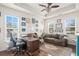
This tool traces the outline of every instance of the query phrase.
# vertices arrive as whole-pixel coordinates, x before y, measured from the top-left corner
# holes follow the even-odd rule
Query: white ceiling
[[[40,4],[47,5],[46,3],[5,3],[2,5],[4,5],[11,8],[25,12],[33,15],[38,15],[43,16],[45,13],[45,11],[43,12],[40,11],[45,8],[38,5]],[[69,3],[53,3],[53,5],[57,4],[57,5],[61,6],[57,8],[52,8],[51,13],[50,11],[50,15],[59,13],[67,11],[72,9],[73,7],[74,9],[75,4]]]
[[[33,13],[40,14],[41,10],[45,8],[38,5],[41,3],[15,3],[15,5],[19,6],[25,9],[27,9],[33,12]],[[57,5],[61,6],[57,8],[52,8],[51,12],[55,11],[56,10],[64,7],[69,5],[71,4],[65,3],[54,3],[53,5],[57,4]],[[48,5],[46,3],[42,3],[42,5]]]

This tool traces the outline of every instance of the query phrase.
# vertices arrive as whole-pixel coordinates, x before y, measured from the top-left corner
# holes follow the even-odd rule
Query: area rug
[[[39,48],[44,51],[53,56],[71,56],[72,50],[71,48],[66,47],[58,46],[51,44],[46,43]]]
[[[41,46],[40,47],[40,51],[39,55],[34,55],[37,56],[71,56],[72,52],[72,49],[67,47],[58,46],[51,44],[46,43]],[[14,56],[14,53],[11,51],[0,51],[0,56]],[[27,54],[21,55],[23,54],[19,55],[20,56],[29,56]]]

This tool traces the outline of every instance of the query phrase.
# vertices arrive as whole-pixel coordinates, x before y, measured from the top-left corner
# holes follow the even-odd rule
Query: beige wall
[[[39,37],[42,33],[44,28],[44,21],[42,17],[37,16],[36,18],[38,21],[38,33],[37,31],[38,35]]]
[[[5,24],[5,15],[9,15],[18,17],[19,19],[19,33],[24,34],[28,33],[26,32],[22,33],[21,30],[21,26],[20,28],[21,22],[21,18],[22,16],[26,17],[30,17],[30,15],[23,12],[12,9],[4,6],[0,5],[0,10],[2,17],[1,15],[0,22],[1,31],[0,36],[0,50],[5,50],[8,45],[8,43],[6,41],[6,37],[5,33],[6,35]]]
[[[47,25],[48,21],[52,22],[57,20],[58,19],[62,19],[62,22],[64,22],[64,20],[70,17],[73,17],[77,20],[79,20],[79,11],[77,11],[70,13],[61,15],[47,19],[46,21],[45,19],[45,29],[44,29],[47,34],[48,32],[48,25],[47,27],[48,23]],[[63,25],[63,30],[64,28],[64,23]],[[77,23],[77,25],[78,25],[78,24]],[[65,31],[64,32],[65,34]]]
[[[63,34],[66,34],[64,23],[64,20],[70,17],[74,17],[76,20],[76,26],[79,26],[79,11],[75,11],[67,14],[60,15],[50,18],[46,20],[45,19],[44,29],[45,33],[49,33],[48,30],[48,21],[53,22],[55,23],[57,19],[62,19],[63,25],[63,30],[64,30]],[[70,36],[71,39],[73,36]],[[77,39],[72,39],[75,40]]]
[[[18,17],[19,19],[19,35],[22,34],[26,34],[30,32],[30,23],[26,23],[26,32],[22,32],[21,29],[21,20],[22,22],[21,17],[25,16],[23,17],[29,18],[33,17],[33,15],[30,15],[24,12],[19,11],[14,9],[9,8],[2,5],[0,5],[0,11],[2,16],[0,18],[0,25],[1,29],[0,38],[0,50],[4,50],[8,47],[8,43],[6,41],[6,36],[5,23],[5,15],[9,15]],[[39,23],[37,24],[39,25],[38,28],[39,29],[37,33],[38,33],[39,37],[42,33],[43,29],[43,23],[44,25],[43,20],[40,16],[39,18],[36,14],[36,16],[34,16],[36,20],[38,20]]]

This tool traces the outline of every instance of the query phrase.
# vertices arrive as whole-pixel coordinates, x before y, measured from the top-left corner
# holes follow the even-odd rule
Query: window
[[[12,34],[13,38],[14,36],[18,37],[18,27],[19,29],[18,24],[18,17],[12,16],[5,16],[6,26],[7,35],[6,33],[8,39],[9,38],[10,38],[12,32]]]
[[[18,25],[18,18],[13,16],[6,16],[6,20],[7,28],[11,28],[9,29],[14,28],[19,28],[17,27]]]
[[[71,17],[69,19],[68,17],[65,21],[66,33],[69,37],[70,36],[71,39],[75,39],[75,18]]]
[[[75,34],[75,19],[73,18],[69,18],[65,20],[66,29],[66,33],[69,34]]]
[[[10,16],[6,16],[6,22],[7,28],[12,28],[12,17]]]

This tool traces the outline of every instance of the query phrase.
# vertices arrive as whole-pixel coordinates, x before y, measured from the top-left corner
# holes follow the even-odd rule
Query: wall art
[[[24,17],[22,17],[22,21],[26,21],[26,18]]]
[[[26,30],[26,28],[22,28],[22,32],[25,32]]]
[[[57,19],[57,23],[55,25],[55,32],[59,32],[59,33],[63,32],[62,24],[61,19]]]
[[[38,20],[36,20],[36,23],[38,23]]]
[[[21,24],[22,26],[26,26],[26,22],[22,22]]]
[[[36,23],[35,18],[32,18],[32,24],[35,24]]]
[[[36,27],[38,27],[38,24],[36,24]]]
[[[25,32],[26,30],[26,18],[24,17],[22,17],[21,28],[22,26],[22,32]]]
[[[54,31],[54,25],[55,24],[51,23],[49,25],[49,33],[53,33]]]

